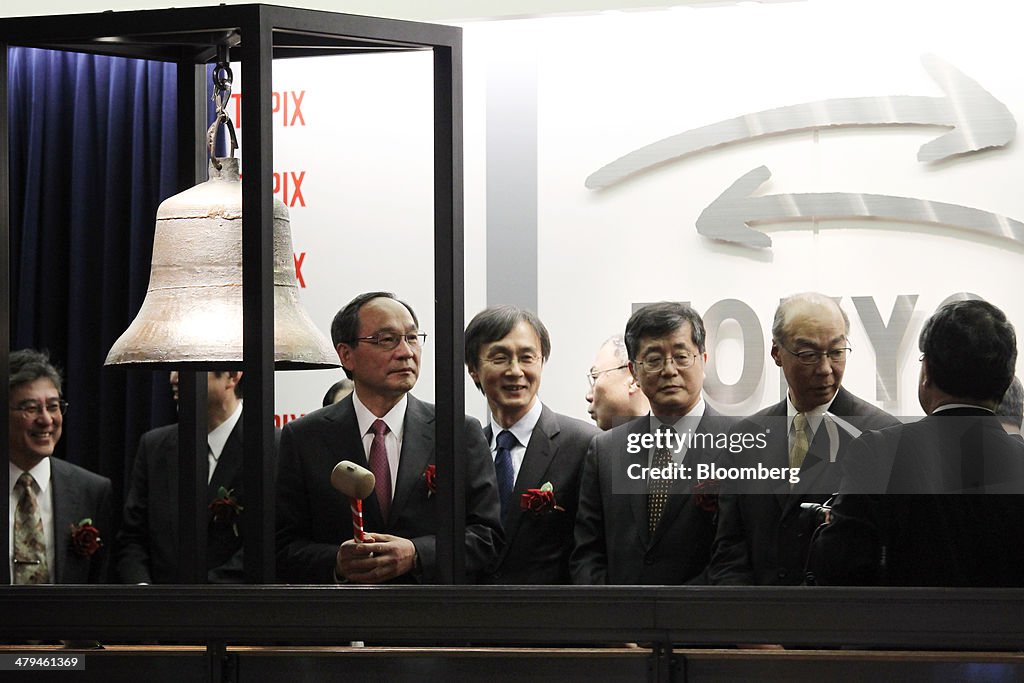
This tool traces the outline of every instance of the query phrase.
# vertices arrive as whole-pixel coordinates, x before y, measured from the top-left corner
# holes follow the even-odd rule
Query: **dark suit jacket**
[[[107,579],[113,525],[112,521],[111,500],[112,486],[109,479],[57,458],[51,457],[51,477],[54,535],[54,566],[51,570],[51,581],[57,584],[72,584],[105,583]],[[80,556],[72,549],[70,539],[71,527],[86,518],[90,519],[99,532],[102,543],[101,547],[91,556]],[[9,584],[11,580],[8,562],[3,562],[4,583]]]
[[[648,434],[650,430],[650,416],[643,416],[598,435],[592,440],[585,461],[575,528],[575,546],[569,563],[574,584],[679,584],[702,581],[714,535],[714,514],[697,505],[690,491],[695,481],[677,479],[672,482],[669,497],[653,537],[648,530],[647,494],[643,493],[622,493],[622,484],[627,478],[627,466],[632,463],[647,467],[649,450],[642,448],[635,455],[627,452],[630,435]],[[705,413],[694,433],[728,433],[727,421],[708,405]],[[695,468],[697,463],[714,461],[718,454],[718,450],[689,447],[682,464]]]
[[[146,432],[141,438],[133,469],[130,487],[125,503],[122,527],[118,535],[117,572],[123,583],[174,583],[178,581],[178,424],[172,424]],[[207,532],[207,580],[211,583],[244,583],[243,547],[244,537],[241,524],[237,524],[238,534],[232,524],[214,522],[211,514]],[[239,419],[228,438],[206,490],[207,501],[216,500],[220,486],[233,492],[233,496],[244,509],[252,512],[245,500],[243,476],[243,415]]]
[[[55,561],[56,569],[55,582],[60,584],[91,583],[105,583],[108,579],[108,568],[112,542],[111,532],[113,528],[111,495],[112,487],[110,480],[68,462],[51,457],[51,484],[53,488],[53,510],[55,538]],[[70,527],[85,518],[91,518],[94,525],[99,531],[104,544],[96,553],[88,557],[79,556],[71,548],[69,541]]]
[[[330,475],[336,463],[344,459],[368,467],[351,395],[341,401],[286,424],[282,434],[278,476],[277,505],[277,577],[286,583],[333,583],[338,546],[353,536],[348,499],[330,485]],[[437,497],[429,494],[424,473],[435,460],[435,407],[408,396],[400,461],[387,525],[382,519],[375,492],[363,502],[364,525],[368,534],[376,531],[407,538],[415,544],[422,568],[422,576],[403,575],[398,581],[437,582],[435,542],[438,525]],[[464,425],[465,503],[465,559],[468,578],[475,579],[493,563],[502,541],[498,495],[493,463],[479,423],[467,415]]]
[[[810,565],[818,583],[876,585],[947,586],[1024,586],[1024,444],[1005,434],[997,419],[983,409],[961,408],[938,412],[920,421],[862,435],[844,458],[841,491],[834,505],[832,523],[823,528],[814,546]]]
[[[506,584],[565,584],[570,582],[569,559],[573,544],[573,535],[583,463],[590,441],[599,431],[594,425],[556,413],[544,405],[540,417],[531,435],[512,494],[513,503],[505,526],[505,544],[494,569],[484,582]],[[565,510],[536,514],[519,508],[520,497],[529,489],[538,489],[548,482],[552,484],[556,504]],[[492,437],[491,426],[484,429],[488,444]]]
[[[840,441],[837,463],[830,462],[831,447],[826,427],[822,424],[817,430],[800,472],[800,481],[791,488],[788,481],[762,481],[735,486],[724,485],[720,496],[718,527],[708,577],[710,583],[721,585],[798,585],[803,583],[807,556],[813,533],[818,524],[815,511],[800,508],[801,503],[825,503],[839,487],[840,473],[839,458],[853,438],[841,428],[837,428]],[[756,434],[768,429],[767,447],[724,456],[724,461],[733,465],[752,465],[759,461],[770,467],[788,467],[789,457],[788,431],[785,424],[787,406],[784,400],[761,411],[738,425],[736,431]],[[896,419],[840,387],[829,411],[862,431],[898,424]]]

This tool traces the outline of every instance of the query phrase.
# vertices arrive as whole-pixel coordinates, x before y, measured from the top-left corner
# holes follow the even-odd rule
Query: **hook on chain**
[[[238,148],[237,140],[233,124],[230,118],[227,114],[226,109],[231,97],[231,87],[233,80],[233,76],[228,57],[229,47],[226,43],[217,47],[218,54],[217,62],[212,72],[213,94],[211,99],[214,103],[216,116],[207,133],[207,147],[211,161],[217,170],[221,170],[222,165],[216,156],[215,149],[216,138],[219,127],[223,124],[227,132],[230,142],[229,158],[234,157],[234,153]]]

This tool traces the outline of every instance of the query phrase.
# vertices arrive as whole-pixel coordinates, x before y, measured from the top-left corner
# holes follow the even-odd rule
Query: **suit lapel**
[[[402,445],[397,478],[393,491],[393,498],[389,516],[391,520],[397,520],[416,485],[422,477],[434,454],[434,421],[420,401],[410,395],[403,427]]]
[[[328,445],[325,467],[331,462],[335,463],[346,460],[369,470],[368,462],[353,404],[352,393],[332,407],[325,409],[324,419],[338,425],[338,440]],[[364,527],[368,532],[386,530],[375,493],[371,493],[363,502]],[[348,525],[348,514],[346,506],[344,525]]]
[[[764,464],[768,467],[789,467],[789,442],[788,433],[786,433],[783,438],[779,439],[776,446],[772,451],[769,461]],[[781,510],[785,510],[790,501],[791,494],[791,490],[788,478],[777,481],[766,480],[766,485],[771,487],[773,497]]]
[[[156,457],[158,461],[151,470],[158,472],[163,471],[167,473],[162,484],[165,490],[164,498],[169,504],[169,516],[170,523],[169,534],[171,546],[176,550],[178,541],[179,525],[178,513],[179,499],[178,493],[179,471],[179,442],[176,434],[171,441],[171,449],[157,449]]]
[[[765,416],[766,420],[765,427],[773,431],[772,438],[768,438],[768,445],[765,450],[764,465],[768,467],[789,467],[789,422],[787,418],[787,405],[785,399],[780,403],[775,405]],[[780,511],[784,509],[789,501],[790,491],[788,480],[776,482],[768,480],[765,484],[771,491]]]
[[[352,400],[350,395],[337,404],[338,410],[332,414],[324,415],[327,420],[338,423],[342,429],[342,437],[338,443],[334,445],[335,449],[334,453],[338,456],[338,460],[348,460],[363,467],[368,467],[367,457],[355,412]]]
[[[650,543],[648,505],[648,496],[645,492],[628,496],[637,534],[643,546],[647,547]],[[620,468],[619,472],[626,472],[629,465],[636,464],[643,468],[648,467],[649,457],[649,450],[641,448],[638,453],[629,454],[624,444],[621,455],[626,460],[626,467]],[[638,418],[630,424],[628,434],[642,434],[650,432],[650,416],[646,415]]]
[[[52,568],[51,579],[54,583],[76,583],[85,581],[84,577],[72,577],[69,572],[69,539],[70,527],[82,518],[75,516],[81,514],[83,504],[80,491],[70,479],[70,473],[66,470],[63,462],[51,456],[51,479],[53,510],[54,538],[54,568]],[[112,541],[111,530],[100,530]]]
[[[836,393],[835,397],[830,405],[829,412],[845,419],[850,416],[856,415],[858,411],[856,410],[850,393],[840,386]]]
[[[681,514],[691,498],[692,480],[682,478],[671,481],[670,492],[654,535],[650,540],[652,546],[658,542],[668,526]],[[717,433],[712,424],[719,415],[710,405],[705,404],[705,414],[694,430],[694,433]],[[697,463],[705,461],[706,451],[694,448],[687,448],[683,462],[695,476]]]
[[[227,490],[232,490],[237,474],[242,466],[243,457],[242,438],[243,431],[242,422],[241,416],[226,441],[208,486],[208,496],[211,501],[216,497],[221,485]]]
[[[561,431],[555,414],[544,405],[539,419],[532,433],[513,489],[511,507],[505,530],[506,540],[505,551],[511,546],[512,540],[520,525],[523,515],[519,510],[518,503],[522,495],[530,488],[539,488],[545,483],[544,478],[558,451],[556,435]],[[556,500],[559,491],[555,491]]]
[[[807,454],[799,472],[799,481],[791,488],[783,509],[783,516],[789,514],[792,509],[800,503],[809,492],[815,490],[815,484],[824,477],[831,467],[830,457],[831,441],[826,424],[823,419],[814,435]]]

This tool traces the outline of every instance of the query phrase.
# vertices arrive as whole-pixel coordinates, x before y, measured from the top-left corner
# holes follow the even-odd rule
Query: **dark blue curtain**
[[[9,54],[10,186],[11,196],[11,276],[10,290],[12,349],[31,347],[46,349],[65,373],[65,395],[70,405],[57,455],[113,479],[117,509],[140,433],[175,419],[166,373],[103,367],[108,348],[127,327],[143,301],[148,282],[156,211],[160,201],[176,192],[176,77],[174,64],[13,47]]]

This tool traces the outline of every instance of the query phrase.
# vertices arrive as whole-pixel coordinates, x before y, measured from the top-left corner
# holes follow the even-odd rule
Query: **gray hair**
[[[48,379],[52,382],[59,393],[62,391],[62,374],[50,361],[48,352],[31,349],[21,349],[11,353],[9,357],[9,388],[33,382],[39,379]]]
[[[698,351],[703,354],[705,350],[706,334],[702,318],[691,306],[676,302],[663,301],[646,305],[634,312],[627,323],[624,334],[625,341],[630,358],[635,360],[639,350],[640,338],[645,337],[655,338],[671,334],[688,322],[691,327],[691,338]]]
[[[1024,387],[1018,377],[1014,377],[1009,387],[1004,394],[1002,399],[994,413],[1001,418],[1011,418],[1011,420],[1000,420],[1003,421],[1013,421],[1019,425],[1024,418]]]
[[[629,361],[627,349],[623,335],[618,334],[610,337],[603,342],[600,348],[602,348],[610,344],[612,345],[616,358],[624,363]]]
[[[844,334],[849,335],[850,322],[846,313],[838,303],[832,298],[816,292],[805,292],[792,295],[783,299],[776,310],[772,327],[772,336],[774,341],[781,343],[787,341],[787,330],[794,316],[800,311],[812,306],[820,306],[833,308],[841,314],[844,322]]]

